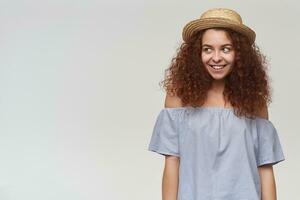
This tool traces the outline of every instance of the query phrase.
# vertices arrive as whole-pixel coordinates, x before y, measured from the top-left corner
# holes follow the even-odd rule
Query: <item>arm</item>
[[[163,174],[162,187],[162,200],[177,200],[178,187],[179,177],[179,158],[175,156],[167,155],[169,156],[165,156],[165,165]]]
[[[162,199],[165,200],[177,200],[178,189],[179,175],[179,165],[180,161],[179,157],[168,155],[166,156],[165,157],[165,163],[162,182]],[[171,95],[167,93],[165,100],[165,107],[181,107],[182,105],[180,98],[179,98],[175,95]]]
[[[261,189],[262,193],[261,200],[275,200],[277,199],[276,194],[276,185],[274,176],[273,169],[272,165],[264,165],[259,167],[258,167],[261,183]]]
[[[170,94],[172,93],[168,92],[165,98],[165,105],[163,106],[168,107],[180,107],[182,106],[182,102],[180,98],[175,94]]]
[[[272,165],[264,165],[258,167],[258,171],[260,176],[261,187],[262,197],[261,195],[261,200],[275,200],[277,199],[276,194],[276,185],[274,176],[273,167]],[[259,116],[263,118],[268,119],[268,110],[266,105],[261,111],[260,110]]]

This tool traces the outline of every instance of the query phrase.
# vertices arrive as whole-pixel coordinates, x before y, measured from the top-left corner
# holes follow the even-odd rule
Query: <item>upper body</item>
[[[162,191],[163,200],[168,200],[177,199],[178,190],[180,157],[171,155],[166,155],[165,160],[162,185],[163,190]],[[261,188],[262,200],[276,200],[276,186],[273,168],[273,165],[263,165],[258,167],[259,177],[260,175]],[[167,94],[165,98],[165,103],[164,108],[176,108],[183,107],[181,99],[174,95]],[[206,102],[205,106],[210,107],[210,106],[215,107],[223,107],[219,105],[225,105],[219,98],[218,102],[214,102],[210,101]],[[268,110],[265,106],[257,116],[268,120]]]

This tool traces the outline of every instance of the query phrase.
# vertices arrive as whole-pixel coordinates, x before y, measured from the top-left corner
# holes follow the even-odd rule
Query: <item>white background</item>
[[[154,121],[164,102],[164,93],[158,84],[181,42],[181,30],[187,22],[200,16],[205,10],[215,7],[224,7],[234,9],[240,13],[245,24],[254,29],[257,35],[256,43],[268,57],[270,64],[269,74],[273,90],[273,102],[269,108],[269,118],[277,128],[286,158],[284,162],[274,166],[276,179],[278,200],[297,199],[300,194],[297,187],[300,177],[298,168],[299,162],[299,116],[300,110],[299,79],[299,50],[300,46],[299,9],[299,2],[290,0],[282,1],[223,1],[189,1],[159,0],[134,1],[58,0],[46,1],[36,0],[20,1],[14,0],[6,1],[0,0],[0,200],[99,200],[148,200],[161,199],[161,180],[164,158],[147,150]]]

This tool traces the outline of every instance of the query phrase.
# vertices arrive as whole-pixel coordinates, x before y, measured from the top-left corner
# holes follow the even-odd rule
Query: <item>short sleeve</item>
[[[179,157],[179,146],[178,125],[178,116],[175,109],[163,108],[160,112],[156,119],[156,121],[153,129],[152,134],[148,148],[149,151],[152,151],[158,153],[162,155],[171,155]]]
[[[258,136],[258,151],[256,157],[257,155],[257,166],[261,166],[267,164],[271,164],[273,165],[285,160],[285,156],[284,156],[278,133],[271,121],[264,119],[261,118],[256,120],[256,125]]]

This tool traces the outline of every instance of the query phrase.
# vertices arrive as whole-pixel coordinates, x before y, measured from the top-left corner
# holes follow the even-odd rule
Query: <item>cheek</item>
[[[235,59],[235,54],[231,54],[230,56],[229,54],[228,60],[233,63]]]
[[[209,56],[203,54],[201,55],[202,61],[204,64],[209,60]]]
[[[235,59],[234,55],[226,55],[225,57],[224,55],[224,60],[228,63],[233,64],[234,63],[234,59]]]

